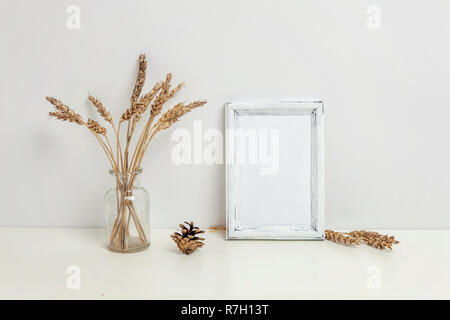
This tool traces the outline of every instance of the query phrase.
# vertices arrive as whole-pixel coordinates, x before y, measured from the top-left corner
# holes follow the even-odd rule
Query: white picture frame
[[[322,101],[287,100],[271,102],[229,102],[225,104],[226,149],[226,239],[267,239],[290,240],[324,240],[324,117]],[[257,148],[269,150],[276,156],[280,157],[277,170],[272,170],[275,166],[262,167],[262,162],[250,163],[252,158],[250,148],[254,152]],[[255,134],[259,141],[257,147],[251,145]],[[270,176],[263,170],[269,168],[275,173]],[[261,133],[267,134],[264,140]],[[270,131],[270,139],[266,138]],[[258,155],[264,154],[259,150]]]

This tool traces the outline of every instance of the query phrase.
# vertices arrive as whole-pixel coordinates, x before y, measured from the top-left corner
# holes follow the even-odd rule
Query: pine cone
[[[180,224],[181,230],[181,234],[177,232],[170,236],[177,245],[180,251],[185,254],[190,254],[194,252],[197,248],[201,248],[204,244],[202,241],[206,239],[197,236],[198,234],[205,233],[205,231],[199,229],[199,227],[194,226],[194,222],[191,221],[190,223],[184,221],[184,224]],[[187,226],[183,225],[186,224]]]

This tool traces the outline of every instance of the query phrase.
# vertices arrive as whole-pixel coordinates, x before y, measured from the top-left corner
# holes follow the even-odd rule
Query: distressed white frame
[[[236,161],[227,161],[235,158],[235,141],[231,141],[227,134],[226,143],[226,211],[227,220],[226,235],[227,239],[267,239],[290,240],[324,240],[324,126],[323,105],[322,101],[286,101],[273,102],[228,102],[225,106],[225,126],[228,131],[238,129],[237,118],[241,115],[311,115],[311,149],[311,226],[307,228],[301,228],[297,226],[271,226],[263,227],[239,225],[239,220],[237,207],[238,179],[238,173]]]

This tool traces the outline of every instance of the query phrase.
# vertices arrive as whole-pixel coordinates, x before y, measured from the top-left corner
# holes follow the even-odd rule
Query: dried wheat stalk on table
[[[393,236],[389,236],[380,234],[376,232],[372,232],[363,230],[355,230],[351,232],[338,232],[331,230],[325,230],[325,239],[346,245],[352,246],[357,245],[363,243],[375,248],[382,250],[388,248],[392,250],[392,245],[400,243]]]
[[[128,227],[131,219],[135,223],[140,239],[144,245],[148,241],[136,213],[133,202],[126,199],[123,195],[134,187],[135,177],[134,173],[141,168],[143,159],[149,144],[157,133],[168,128],[184,115],[196,108],[203,106],[207,101],[196,101],[186,104],[177,104],[161,115],[164,106],[184,85],[183,81],[171,90],[172,73],[168,74],[164,80],[155,84],[150,91],[142,95],[143,88],[145,83],[147,67],[146,56],[142,53],[139,57],[139,69],[135,84],[130,99],[130,105],[121,116],[117,126],[110,113],[99,99],[93,96],[88,97],[100,116],[105,122],[110,124],[113,130],[115,145],[111,144],[108,134],[107,129],[91,118],[86,123],[81,116],[60,101],[52,97],[45,97],[54,107],[55,111],[49,112],[49,116],[56,119],[71,122],[86,127],[94,136],[102,148],[113,171],[119,173],[130,173],[130,178],[124,182],[117,178],[117,191],[118,211],[109,242],[123,249],[127,246],[126,236],[128,232]],[[131,143],[138,123],[144,116],[150,105],[150,111],[146,122],[139,135],[134,151],[130,152]],[[126,126],[126,140],[121,144],[120,135],[122,125]],[[126,215],[128,210],[128,218]]]

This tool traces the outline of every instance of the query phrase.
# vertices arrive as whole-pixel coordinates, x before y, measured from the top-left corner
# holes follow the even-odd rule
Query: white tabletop
[[[327,241],[272,241],[224,240],[224,231],[209,231],[206,235],[206,246],[189,256],[180,254],[168,235],[174,230],[162,229],[152,229],[151,248],[141,253],[121,254],[108,251],[104,246],[104,229],[86,229],[2,228],[0,232],[0,299],[212,299],[288,299],[345,298],[368,299],[415,298],[435,299],[450,298],[450,230],[390,230],[401,242],[391,251],[381,251],[365,246],[350,248]],[[78,270],[80,275],[80,289],[77,285]]]

